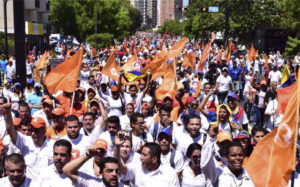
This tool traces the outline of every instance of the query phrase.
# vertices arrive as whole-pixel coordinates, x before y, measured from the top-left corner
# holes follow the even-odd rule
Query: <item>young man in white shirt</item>
[[[63,172],[63,167],[71,160],[71,156],[72,146],[70,142],[66,140],[62,139],[57,141],[56,141],[53,148],[53,158],[54,164],[51,165],[44,169],[38,179],[39,185],[43,187],[58,186],[72,186],[72,182]]]
[[[32,119],[31,124],[32,128],[32,132],[31,137],[23,135],[19,132],[17,132],[13,124],[11,113],[10,104],[6,104],[2,106],[0,110],[4,110],[5,112],[4,116],[5,116],[6,129],[12,141],[16,146],[16,147],[20,149],[21,153],[24,157],[27,166],[35,170],[38,175],[42,169],[53,163],[52,154],[53,156],[53,146],[54,142],[46,137],[45,132],[46,134],[46,126],[45,122],[42,118],[38,117]]]
[[[121,126],[121,129],[125,131],[129,131],[131,130],[130,123],[130,117],[133,115],[134,111],[134,105],[133,103],[130,103],[126,104],[125,110],[125,114],[119,117]]]
[[[135,151],[140,151],[141,145],[144,145],[144,143],[149,142],[153,142],[153,140],[152,136],[148,133],[144,131],[145,122],[144,119],[144,115],[139,113],[134,113],[130,118],[130,124],[132,131],[131,130],[132,146],[132,150]]]
[[[102,112],[103,117],[99,124],[95,124],[95,116],[90,112],[86,112],[83,116],[82,127],[80,130],[80,134],[90,137],[92,142],[100,136],[100,134],[104,132],[105,130],[105,124],[107,120],[107,118],[106,111],[101,107],[103,109]]]
[[[227,67],[223,67],[222,71],[222,75],[219,76],[216,81],[216,87],[218,92],[218,96],[220,104],[223,104],[225,101],[226,97],[228,93],[228,91],[233,91],[232,80],[230,76],[228,76],[228,69]]]
[[[179,180],[181,179],[181,175],[183,170],[184,162],[184,158],[182,154],[178,151],[172,148],[171,149],[172,138],[170,129],[165,129],[159,133],[158,137],[158,141],[161,148],[161,163],[166,165],[170,166],[175,169],[176,172]]]
[[[78,158],[73,160],[64,166],[63,171],[73,182],[76,186],[88,187],[92,186],[107,187],[121,187],[125,186],[121,183],[119,183],[119,164],[117,159],[110,157],[106,157],[102,159],[99,166],[100,170],[99,173],[101,173],[102,177],[98,178],[85,178],[85,176],[80,176],[78,173],[78,169],[86,162],[91,158],[97,154],[98,154],[100,150],[102,147],[102,145],[97,145],[99,146],[93,145],[95,146],[91,146],[86,150],[86,154],[85,154]]]
[[[162,164],[160,159],[161,155],[161,150],[160,146],[156,143],[147,143],[143,146],[140,157],[141,163],[130,165],[123,164],[121,161],[120,152],[120,146],[125,142],[124,133],[119,132],[116,138],[115,145],[116,143],[116,152],[115,154],[120,163],[121,173],[125,176],[123,180],[128,180],[133,182],[134,186],[138,187],[159,186],[166,186],[179,187],[180,185],[175,170],[169,166]]]
[[[66,127],[67,135],[63,136],[62,139],[68,140],[72,145],[72,159],[77,158],[85,153],[87,147],[92,144],[89,137],[87,136],[85,136],[79,133],[80,129],[80,126],[78,118],[74,115],[70,115],[65,119],[66,123]]]
[[[6,157],[5,162],[5,171],[7,176],[3,178],[0,179],[0,186],[7,187],[36,187],[39,185],[31,178],[26,176],[26,166],[25,161],[22,155],[15,153],[12,154]]]
[[[269,76],[270,82],[276,81],[275,82],[278,84],[276,85],[280,85],[281,81],[280,83],[282,75],[280,71],[278,71],[278,68],[276,64],[274,65],[273,66],[273,67],[270,73],[269,72]]]

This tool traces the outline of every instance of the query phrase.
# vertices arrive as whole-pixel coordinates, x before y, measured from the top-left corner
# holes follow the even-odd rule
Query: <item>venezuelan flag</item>
[[[288,66],[286,65],[283,71],[281,80],[281,84],[280,88],[284,88],[290,86],[293,82],[292,75],[290,73]]]
[[[147,74],[142,72],[143,67],[142,66],[142,65],[144,62],[141,62],[137,61],[133,63],[133,68],[134,66],[133,70],[129,71],[124,71],[124,74],[126,78],[129,82],[135,81],[145,78]]]

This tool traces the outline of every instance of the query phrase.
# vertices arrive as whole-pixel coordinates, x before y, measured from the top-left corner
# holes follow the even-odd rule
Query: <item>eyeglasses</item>
[[[165,116],[169,117],[171,115],[169,114],[160,114],[160,116],[164,117]]]
[[[238,140],[242,143],[248,143],[249,140],[247,139],[240,139]]]
[[[201,155],[195,155],[191,157],[192,159],[197,160],[195,159],[200,159],[201,157]]]

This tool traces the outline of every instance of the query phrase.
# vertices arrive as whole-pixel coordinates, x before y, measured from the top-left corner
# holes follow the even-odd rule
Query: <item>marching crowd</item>
[[[181,39],[170,35],[164,36],[146,33],[138,33],[124,41],[126,45],[120,43],[113,47],[100,49],[94,54],[93,49],[86,44],[76,90],[73,94],[61,90],[54,94],[49,93],[43,81],[37,82],[34,78],[34,61],[27,59],[27,83],[25,89],[16,79],[15,61],[13,56],[6,61],[3,55],[0,64],[3,87],[0,96],[0,186],[134,186],[143,187],[164,186],[201,187],[211,186],[230,187],[238,186],[249,187],[254,186],[254,182],[243,166],[260,140],[268,133],[279,125],[282,115],[277,113],[277,89],[282,86],[282,72],[285,67],[289,68],[293,79],[300,63],[300,53],[290,60],[285,60],[280,52],[265,54],[257,52],[251,60],[245,46],[231,45],[229,51],[213,42],[203,69],[199,70],[193,66],[184,67],[184,55],[194,52],[197,67],[205,50],[194,40],[188,41],[180,55],[175,59],[176,63],[177,88],[172,95],[167,92],[162,95],[162,100],[157,99],[156,89],[163,84],[164,74],[154,79],[152,77],[154,72],[146,71],[143,78],[132,82],[127,81],[126,72],[120,68],[117,81],[101,73],[110,55],[114,52],[116,62],[121,68],[135,54],[141,67],[149,65],[163,53],[163,48],[170,50],[173,44]],[[64,46],[59,44],[52,50],[56,58],[70,58],[80,46]],[[289,186],[300,186],[299,169],[298,165],[290,180]],[[37,60],[41,57],[34,51],[31,55]]]

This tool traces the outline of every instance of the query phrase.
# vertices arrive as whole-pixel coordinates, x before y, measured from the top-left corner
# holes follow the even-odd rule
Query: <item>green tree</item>
[[[209,33],[213,31],[219,31],[224,35],[225,23],[225,11],[226,7],[229,7],[229,37],[240,40],[240,42],[246,42],[252,38],[247,38],[247,34],[250,32],[265,26],[273,26],[279,23],[280,17],[280,9],[277,3],[278,0],[222,0],[224,1],[216,0],[192,0],[186,13],[187,20],[185,26],[185,31],[188,36],[197,38],[202,37],[209,37]],[[203,12],[202,8],[206,8],[206,11],[208,6],[219,6],[221,12],[215,13]]]
[[[104,47],[109,47],[112,42],[114,38],[114,35],[109,33],[98,33],[100,34],[96,34],[96,42],[97,42],[95,46],[95,35],[93,34],[87,37],[86,41],[93,46],[99,49],[99,48]]]
[[[286,50],[284,54],[285,57],[288,58],[293,58],[300,50],[300,40],[297,38],[293,38],[289,36],[288,39],[288,41],[286,43],[287,47],[286,45]]]
[[[176,20],[168,20],[164,22],[160,30],[158,31],[161,33],[167,32],[172,33],[175,35],[182,35],[184,28],[184,27],[183,23],[180,22]]]
[[[281,8],[282,6],[283,11],[281,14],[281,26],[286,29],[290,33],[296,33],[299,37],[300,33],[300,1],[298,0],[283,0],[278,3]]]

